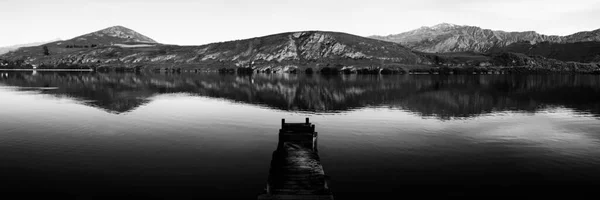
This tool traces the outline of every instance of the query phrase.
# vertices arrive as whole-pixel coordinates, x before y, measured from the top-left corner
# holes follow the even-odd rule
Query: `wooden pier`
[[[279,132],[279,140],[277,148],[273,154],[267,185],[263,194],[258,196],[258,200],[276,200],[334,200],[333,196],[328,187],[327,179],[320,161],[317,148],[317,132],[315,132],[315,126],[310,123],[307,117],[305,123],[287,123],[282,118],[282,126]]]

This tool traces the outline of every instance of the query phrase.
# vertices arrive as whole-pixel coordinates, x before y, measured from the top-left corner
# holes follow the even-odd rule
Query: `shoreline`
[[[91,69],[0,69],[0,71],[66,71],[83,72],[92,72],[95,70]]]

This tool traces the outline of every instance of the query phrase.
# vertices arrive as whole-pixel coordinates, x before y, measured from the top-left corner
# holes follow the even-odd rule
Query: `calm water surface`
[[[331,177],[331,187],[337,199],[351,199],[362,196],[375,197],[511,195],[524,192],[531,196],[582,193],[596,190],[600,177],[600,76],[568,75],[513,76],[507,75],[473,76],[343,76],[266,75],[242,76],[210,74],[106,74],[84,73],[1,73],[0,77],[0,177],[2,190],[24,195],[37,195],[83,199],[118,197],[170,199],[255,199],[265,186],[272,153],[276,147],[280,120],[299,121],[309,116],[319,132],[319,150],[326,173]]]

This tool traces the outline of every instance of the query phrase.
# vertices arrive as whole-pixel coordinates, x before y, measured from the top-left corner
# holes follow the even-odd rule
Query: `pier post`
[[[268,194],[271,194],[271,190],[270,185],[267,181],[266,189],[266,193]]]
[[[318,147],[317,149],[318,141],[318,133],[316,132],[314,132],[313,136],[313,140],[312,149],[313,151],[318,152]]]
[[[307,125],[308,123],[309,125],[309,118],[308,117],[305,119]]]

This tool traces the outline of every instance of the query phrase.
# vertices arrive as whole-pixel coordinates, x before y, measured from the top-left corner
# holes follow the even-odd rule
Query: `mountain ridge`
[[[104,41],[94,46],[87,43],[73,46],[73,41],[83,41],[79,38],[94,37],[105,34],[104,30],[110,30],[114,27],[87,34],[68,40],[47,45],[50,55],[43,56],[43,47],[31,47],[7,54],[1,57],[8,60],[20,60],[35,65],[57,65],[65,63],[72,65],[93,64],[97,65],[108,64],[179,64],[239,67],[253,65],[266,67],[274,65],[302,65],[313,64],[317,65],[385,63],[390,64],[419,64],[424,61],[421,56],[409,49],[395,43],[372,39],[340,32],[312,31],[287,32],[246,39],[213,43],[196,46],[183,46],[154,43],[152,39],[136,40],[134,44],[129,45],[115,44],[115,41],[122,42],[123,37],[110,37],[111,41]]]
[[[469,51],[480,53],[485,53],[494,48],[501,48],[517,42],[527,41],[533,44],[541,42],[566,43],[589,41],[600,41],[600,29],[589,31],[584,31],[565,36],[549,35],[540,34],[534,31],[524,31],[520,32],[516,31],[506,32],[508,31],[486,29],[475,26],[450,24],[448,23],[442,23],[429,27],[425,26],[412,30],[397,34],[392,34],[385,36],[368,36],[371,38],[398,43],[415,50],[430,53],[462,52]]]
[[[536,71],[553,72],[564,71],[590,73],[600,73],[597,63],[568,62],[520,52],[501,51],[493,53],[477,54],[446,54],[421,52],[397,43],[338,32],[320,31],[305,31],[278,33],[265,36],[193,46],[184,46],[161,44],[128,28],[118,26],[114,26],[67,40],[47,44],[40,46],[23,48],[0,56],[0,64],[5,68],[38,69],[59,68],[90,68],[96,70],[116,69],[139,70],[175,70],[214,71],[223,69],[244,68],[259,71],[294,71],[312,68],[319,70],[328,70],[334,68],[335,73],[346,69],[345,73],[365,73],[394,72],[435,73],[431,71],[452,68],[457,73],[469,73],[475,68],[482,73],[505,71],[527,72]],[[452,30],[460,26],[448,24],[424,28],[422,30]],[[479,36],[496,37],[503,36],[498,32],[490,32]],[[485,47],[489,50],[495,47],[484,44],[475,44],[474,46]],[[478,34],[476,26],[464,31],[471,30],[474,35]],[[525,32],[521,37],[531,36],[533,32]]]

